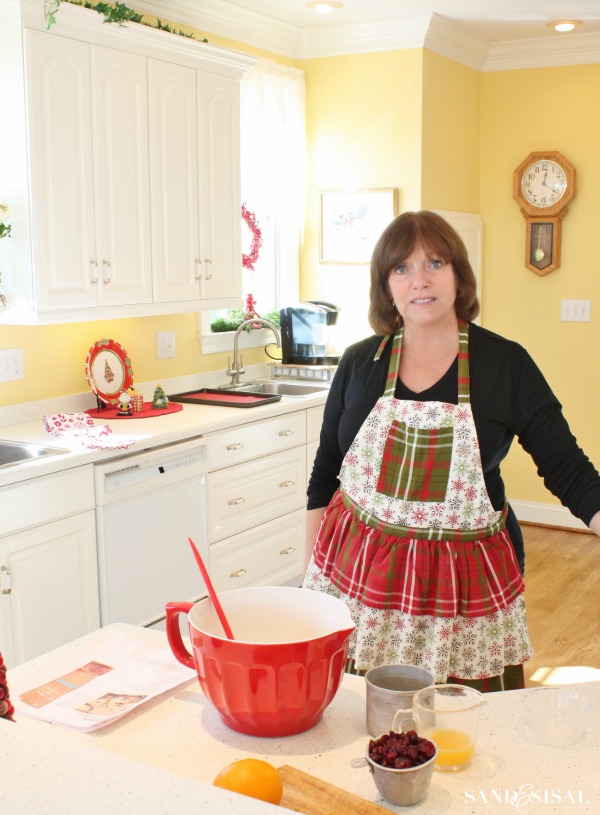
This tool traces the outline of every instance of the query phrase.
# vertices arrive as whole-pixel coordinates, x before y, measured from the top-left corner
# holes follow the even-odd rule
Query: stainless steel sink
[[[299,397],[313,395],[329,391],[330,383],[322,382],[301,382],[285,380],[261,380],[224,388],[238,392],[247,392],[286,396]]]
[[[43,446],[27,443],[18,442],[14,441],[0,440],[0,469],[16,465],[26,461],[38,459],[46,456],[66,454],[70,451],[66,448]]]

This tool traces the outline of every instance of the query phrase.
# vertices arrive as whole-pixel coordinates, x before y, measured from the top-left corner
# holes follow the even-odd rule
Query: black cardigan
[[[521,346],[474,324],[469,324],[469,353],[472,408],[479,442],[485,482],[492,505],[499,511],[505,503],[505,490],[499,466],[507,454],[514,436],[532,457],[547,488],[577,517],[587,525],[600,506],[600,475],[578,445],[562,413],[561,405],[531,357]],[[379,362],[372,361],[382,337],[372,336],[349,347],[343,355],[333,381],[326,405],[318,450],[308,488],[308,510],[327,506],[339,485],[338,476],[343,458],[368,414],[384,391],[392,344],[389,340]],[[401,399],[457,403],[457,359],[445,375],[433,386],[417,395],[409,390],[398,380],[395,396]],[[521,569],[524,570],[524,548],[522,534],[514,514],[510,508],[507,526]]]

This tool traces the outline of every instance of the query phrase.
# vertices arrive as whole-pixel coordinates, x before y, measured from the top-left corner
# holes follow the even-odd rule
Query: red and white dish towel
[[[126,449],[135,441],[114,435],[112,429],[107,425],[96,425],[91,417],[84,413],[57,413],[43,417],[44,428],[49,433],[60,438],[72,440],[89,449]]]

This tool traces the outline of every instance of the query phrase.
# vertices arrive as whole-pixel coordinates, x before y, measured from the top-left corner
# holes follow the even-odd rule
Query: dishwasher
[[[207,450],[205,438],[197,438],[155,448],[95,465],[96,521],[101,625],[119,622],[158,628],[164,627],[165,604],[170,601],[195,601],[208,594],[187,538],[192,538],[207,565],[209,560],[207,509]]]

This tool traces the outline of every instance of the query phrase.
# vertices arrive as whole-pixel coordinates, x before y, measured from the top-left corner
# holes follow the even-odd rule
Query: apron
[[[405,663],[424,667],[432,672],[439,683],[450,677],[474,681],[502,675],[505,666],[522,664],[532,656],[526,622],[523,581],[505,525],[507,505],[500,512],[493,508],[486,489],[470,400],[468,325],[459,320],[458,404],[395,399],[403,332],[395,333],[385,390],[363,424],[342,462],[339,487],[324,515],[303,587],[332,594],[347,603],[356,625],[348,653],[358,672],[385,663]],[[379,346],[375,359],[379,359],[388,337]]]

